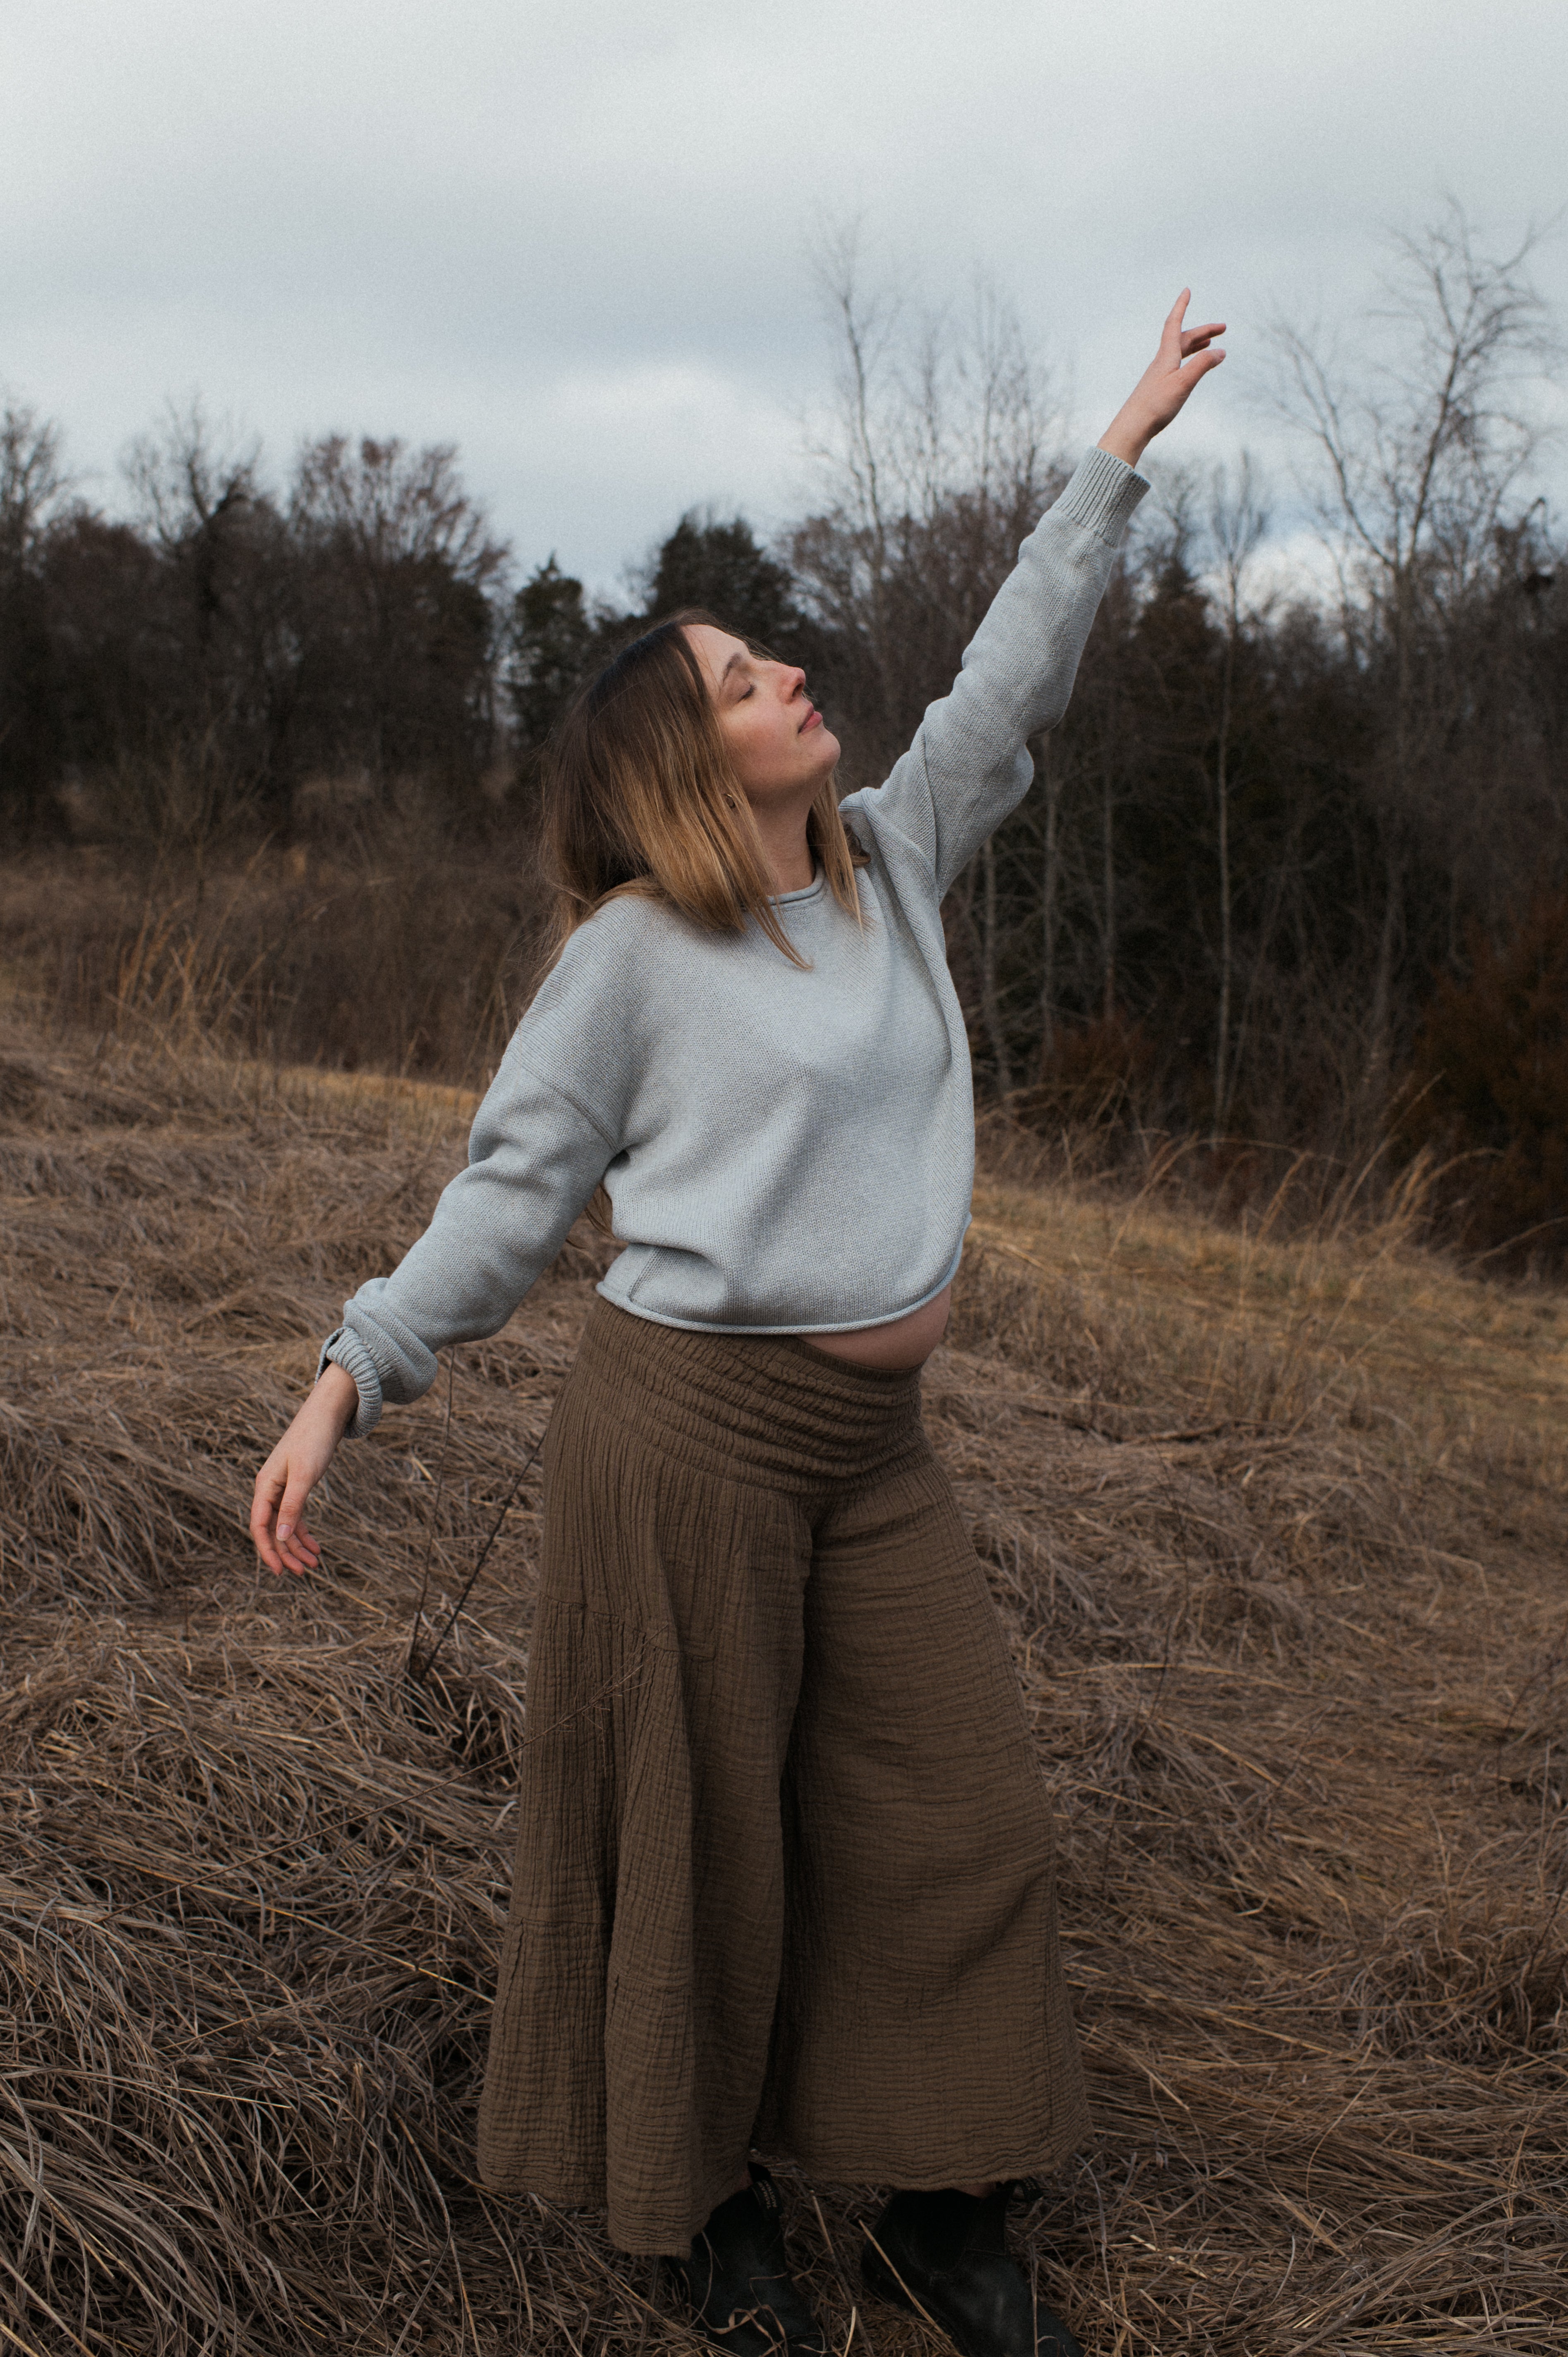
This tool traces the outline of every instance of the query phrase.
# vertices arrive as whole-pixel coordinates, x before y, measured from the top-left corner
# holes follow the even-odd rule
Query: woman
[[[1216,324],[1184,332],[1184,292],[1141,382],[1027,543],[942,699],[882,789],[835,802],[836,744],[792,670],[705,618],[676,617],[628,647],[579,697],[553,742],[547,813],[563,942],[475,1120],[467,1164],[393,1275],[362,1286],[324,1350],[317,1386],[257,1479],[252,1530],[267,1566],[304,1573],[319,1553],[300,1518],[339,1440],[429,1387],[441,1348],[500,1328],[602,1184],[624,1249],[601,1286],[546,1441],[544,1534],[514,1881],[480,2124],[480,2165],[494,2186],[607,2209],[618,2244],[666,2256],[706,2335],[739,2357],[825,2345],[788,2265],[773,2184],[754,2146],[836,2180],[895,2185],[862,2254],[870,2290],[934,2318],[970,2357],[1078,2349],[1005,2253],[1002,2218],[1013,2182],[1058,2168],[1088,2124],[1058,1943],[1049,1810],[988,1588],[919,1421],[918,1368],[942,1335],[972,1193],[973,1108],[963,1020],[946,966],[939,904],[956,875],[1028,786],[1027,736],[1058,721],[1127,521],[1146,487],[1133,468],[1220,354]]]

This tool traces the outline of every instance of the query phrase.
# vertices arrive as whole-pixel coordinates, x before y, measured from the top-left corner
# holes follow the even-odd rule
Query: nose
[[[781,691],[785,701],[791,701],[805,686],[806,675],[802,668],[789,666],[781,666]]]

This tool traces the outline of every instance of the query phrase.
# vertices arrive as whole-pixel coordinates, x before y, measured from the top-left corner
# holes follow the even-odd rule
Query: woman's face
[[[709,624],[687,625],[686,635],[703,667],[741,787],[756,810],[798,799],[808,806],[825,779],[831,776],[840,759],[840,746],[806,694],[802,670],[753,655],[743,641]]]

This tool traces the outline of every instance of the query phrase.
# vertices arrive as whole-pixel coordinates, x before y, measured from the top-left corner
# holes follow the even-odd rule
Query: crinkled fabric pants
[[[676,2254],[739,2181],[753,2147],[835,2181],[932,2187],[1054,2169],[1087,2128],[1082,2077],[1058,1946],[1051,1816],[1013,1669],[982,1571],[920,1422],[918,1374],[858,1369],[795,1339],[690,1333],[639,1319],[598,1299],[546,1440],[543,1561],[532,1651],[516,1863],[480,2120],[479,2166],[491,2186],[607,2210],[611,2239],[628,2252]]]

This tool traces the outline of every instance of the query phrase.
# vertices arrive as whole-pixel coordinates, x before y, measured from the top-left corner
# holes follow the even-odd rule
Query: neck
[[[751,804],[758,835],[770,869],[774,893],[783,893],[809,888],[814,878],[814,864],[807,835],[808,809],[796,811],[759,810],[756,803]]]

